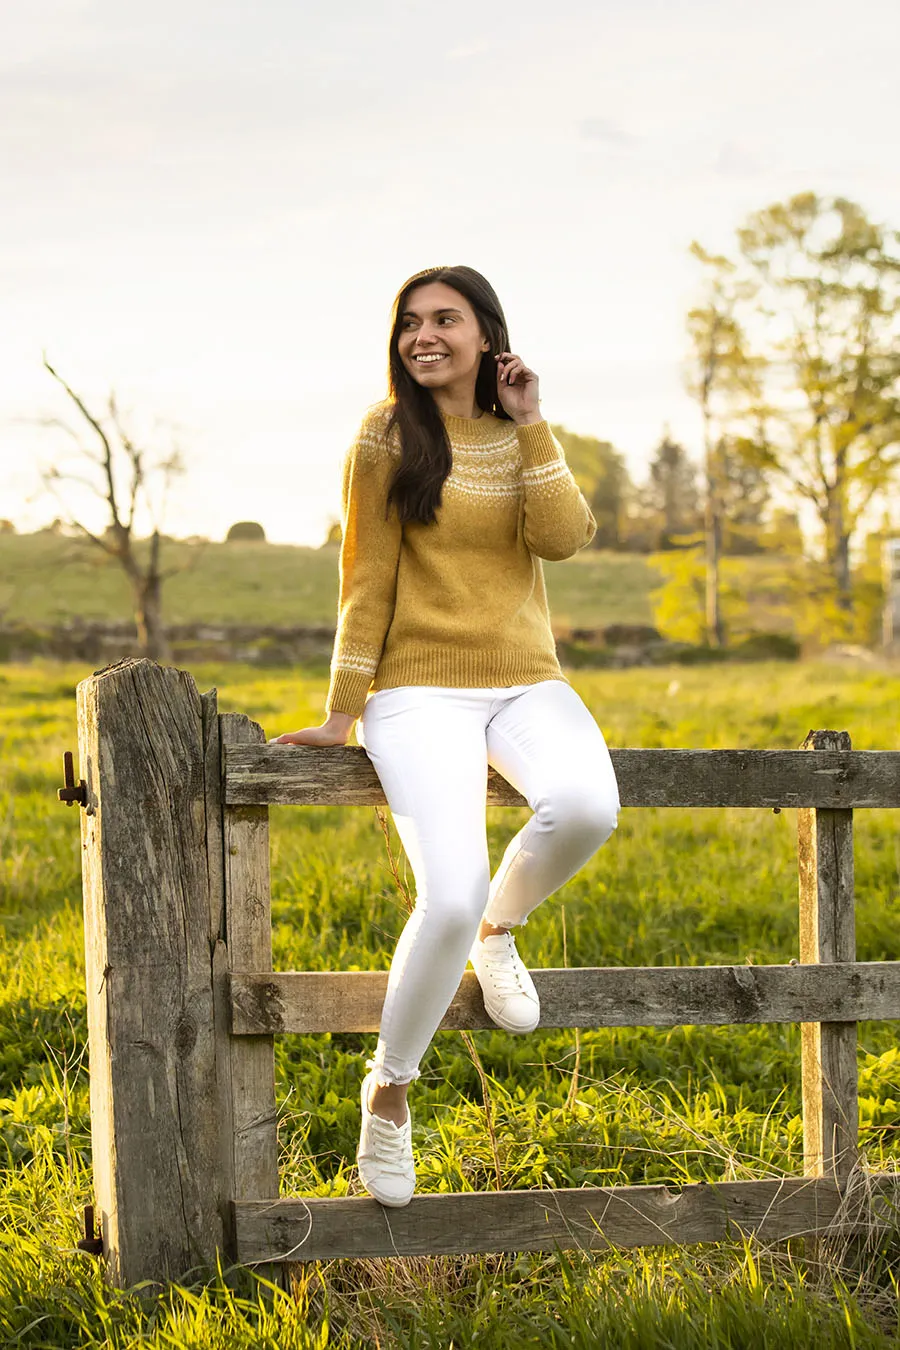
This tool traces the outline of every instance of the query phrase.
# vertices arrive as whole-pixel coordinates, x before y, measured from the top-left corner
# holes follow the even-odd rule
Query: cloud
[[[590,118],[580,121],[579,126],[579,133],[582,138],[590,141],[627,148],[634,147],[641,138],[627,131],[612,120],[604,118]]]
[[[719,175],[735,177],[757,175],[762,171],[762,164],[757,157],[733,141],[727,141],[721,146],[712,170]]]

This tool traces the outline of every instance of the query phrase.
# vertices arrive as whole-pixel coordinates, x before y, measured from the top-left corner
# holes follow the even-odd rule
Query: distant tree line
[[[720,557],[770,550],[804,556],[815,566],[813,588],[823,631],[850,637],[858,628],[859,579],[854,576],[853,556],[870,559],[883,534],[899,527],[892,495],[900,460],[900,232],[872,222],[854,201],[806,192],[752,214],[737,231],[734,257],[712,255],[694,240],[690,250],[703,269],[699,298],[687,315],[686,387],[700,407],[703,435],[696,461],[665,431],[642,483],[633,483],[622,456],[609,442],[554,428],[599,525],[592,547],[660,552],[687,549],[702,554],[706,641],[722,647],[727,637],[719,574]],[[817,524],[809,539],[801,533],[800,508]]]
[[[595,516],[597,529],[591,548],[647,553],[694,546],[704,527],[704,498],[699,468],[683,445],[672,439],[668,427],[654,450],[643,480],[635,482],[622,455],[610,442],[568,431],[563,425],[551,425],[565,452],[567,461]],[[724,436],[716,450],[725,506],[724,551],[732,555],[750,554],[799,544],[799,523],[788,512],[772,513],[770,487],[764,470],[741,456]]]
[[[724,646],[728,632],[719,577],[719,558],[768,551],[803,556],[815,569],[797,605],[813,598],[816,614],[828,615],[835,634],[852,632],[860,586],[853,572],[853,553],[873,555],[873,511],[879,506],[890,529],[891,494],[900,458],[900,233],[870,221],[860,206],[842,197],[822,198],[809,191],[757,211],[737,230],[734,257],[712,255],[694,240],[690,251],[703,269],[698,298],[686,317],[685,383],[701,412],[702,439],[693,456],[664,428],[641,481],[633,481],[621,452],[604,439],[553,426],[598,523],[592,548],[654,553],[674,580],[666,604],[681,616],[703,596],[702,628],[709,645]],[[81,460],[74,474],[54,464],[41,473],[46,487],[67,510],[54,524],[70,529],[125,571],[132,588],[141,647],[159,660],[168,654],[162,612],[162,583],[174,570],[162,568],[162,519],[173,479],[185,469],[177,445],[155,456],[129,432],[112,393],[104,414],[95,413],[44,357],[44,364],[78,415],[75,428],[57,416],[42,420],[74,439]],[[105,503],[108,525],[94,532],[59,494],[66,480]],[[265,540],[261,524],[241,520],[229,532],[229,541]],[[135,526],[138,507],[151,524],[148,547],[138,551]],[[805,540],[799,524],[803,505],[819,525],[816,538]],[[331,519],[324,543],[340,542],[340,520]],[[13,522],[3,520],[0,533],[14,532]]]
[[[703,269],[702,293],[686,319],[691,352],[687,386],[700,405],[703,420],[704,524],[707,641],[718,646],[725,641],[717,568],[734,485],[720,451],[727,445],[742,476],[749,467],[794,507],[805,504],[818,525],[808,545],[818,566],[822,620],[836,636],[852,634],[856,601],[852,558],[862,552],[866,528],[871,531],[876,507],[889,515],[900,450],[900,233],[869,220],[859,205],[847,199],[804,192],[752,214],[737,232],[733,256],[711,255],[695,240],[690,250]]]

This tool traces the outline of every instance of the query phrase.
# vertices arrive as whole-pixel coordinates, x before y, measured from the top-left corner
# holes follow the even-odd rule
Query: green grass
[[[334,625],[338,598],[338,547],[309,548],[250,543],[229,544],[213,542],[197,545],[175,539],[164,543],[163,566],[184,568],[164,584],[164,612],[167,624]],[[73,619],[127,620],[132,617],[128,584],[120,567],[87,542],[40,532],[27,535],[0,535],[0,613],[6,621],[30,625],[61,624]],[[578,627],[653,623],[652,589],[661,581],[650,557],[586,549],[569,560],[543,564],[555,631]],[[779,631],[791,628],[784,580],[797,566],[796,562],[764,554],[760,557],[727,560],[727,570],[735,575],[749,600],[743,627]]]
[[[197,545],[175,540],[164,543],[163,566],[185,568],[165,583],[164,599],[166,622],[173,624],[206,622],[215,624],[334,625],[338,599],[338,547],[310,548],[251,543],[208,543]],[[96,546],[44,532],[27,535],[0,535],[0,608],[6,620],[34,625],[63,623],[73,618],[103,620],[131,618],[129,587],[121,568],[109,562]],[[587,551],[566,562],[546,564],[548,590],[555,621],[578,626],[652,622],[649,592],[657,577],[647,560],[641,556]]]
[[[0,1343],[27,1346],[623,1346],[634,1347],[879,1346],[897,1343],[896,1264],[900,1243],[869,1254],[862,1282],[805,1265],[789,1247],[762,1249],[753,1244],[622,1253],[337,1261],[299,1267],[292,1294],[263,1296],[251,1275],[191,1289],[122,1293],[105,1289],[96,1263],[74,1251],[80,1207],[91,1198],[78,813],[56,802],[64,749],[75,749],[74,689],[88,669],[38,663],[0,669],[0,1163]],[[488,1030],[471,1035],[490,1085],[503,1188],[710,1180],[799,1171],[802,1159],[798,1028],[773,1027],[541,1031],[523,1039]],[[795,812],[625,810],[614,838],[530,919],[519,946],[531,966],[787,961],[798,952]],[[888,674],[838,666],[774,664],[573,674],[573,681],[613,745],[794,747],[813,726],[849,729],[856,748],[898,748],[898,682]],[[386,969],[407,911],[390,871],[377,813],[373,808],[279,808],[271,811],[274,945],[276,967]],[[276,1040],[283,1188],[288,1194],[361,1194],[355,1171],[359,1081],[376,1037],[338,1034]],[[411,1097],[420,1192],[491,1188],[497,1184],[476,1066],[458,1033],[437,1033]],[[856,817],[857,934],[860,959],[900,959],[900,852],[896,813],[860,810]],[[218,685],[221,711],[247,711],[271,736],[322,719],[327,678],[299,670],[272,676],[246,666],[194,669],[199,689]],[[860,1137],[871,1168],[897,1168],[900,1064],[894,1023],[860,1025]],[[528,813],[517,808],[488,808],[489,846],[494,866]]]

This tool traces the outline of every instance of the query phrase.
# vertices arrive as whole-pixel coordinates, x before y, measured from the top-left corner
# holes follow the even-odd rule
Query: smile
[[[419,364],[434,364],[446,358],[448,354],[442,353],[417,354],[413,359]]]

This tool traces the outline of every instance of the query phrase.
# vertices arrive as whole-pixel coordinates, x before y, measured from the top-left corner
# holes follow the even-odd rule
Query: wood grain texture
[[[807,965],[536,969],[531,971],[541,1002],[540,1028],[631,1026],[725,1025],[751,1023],[793,1023],[811,1020],[874,1020],[900,1018],[900,962],[848,963],[830,967]],[[238,972],[231,976],[231,1025],[235,1036],[287,1033],[378,1031],[389,972]],[[486,1012],[475,972],[466,971],[439,1030],[475,1030],[494,1027]]]
[[[378,1032],[389,972],[272,972],[268,803],[383,805],[378,777],[362,747],[269,747],[261,727],[242,714],[218,715],[215,689],[200,697],[188,673],[127,659],[78,685],[80,773],[87,780],[88,804],[81,814],[95,1189],[109,1271],[118,1283],[179,1279],[210,1268],[215,1252],[253,1264],[340,1257],[631,1246],[713,1241],[744,1231],[771,1240],[896,1223],[899,1177],[870,1177],[858,1187],[856,1022],[900,1018],[900,962],[855,962],[852,809],[900,805],[900,753],[852,751],[847,733],[812,732],[800,751],[617,750],[612,752],[624,806],[798,806],[801,965],[533,970],[542,1005],[541,1028],[799,1022],[803,1024],[804,1177],[709,1184],[423,1195],[401,1210],[385,1209],[371,1198],[279,1199],[273,1035],[283,1032]],[[466,971],[440,1029],[491,1029],[474,972]],[[525,800],[491,768],[486,803],[525,806]]]
[[[219,1142],[218,1193],[223,1235],[224,1253],[227,1260],[235,1260],[236,1238],[233,1228],[234,1166],[234,1131],[231,1056],[229,973],[225,903],[226,899],[223,827],[223,792],[220,729],[216,689],[201,695],[205,785],[207,873],[209,880],[209,939],[211,959],[214,1021],[213,1025]]]
[[[87,780],[88,804],[81,815],[92,1132],[95,1194],[110,1275],[116,1283],[177,1278],[206,1264],[223,1239],[218,1187],[219,1147],[209,933],[210,917],[201,703],[194,681],[184,672],[129,658],[82,681],[77,690],[80,773]]]
[[[230,974],[248,969],[271,970],[272,960],[269,860],[268,809],[264,806],[225,806],[223,818],[227,959]],[[235,1199],[270,1199],[278,1197],[277,1134],[273,1041],[268,1033],[246,1038],[232,1038],[230,1055],[233,1137],[232,1173]],[[261,727],[242,714],[220,715],[220,735],[223,748],[259,742],[265,735]]]
[[[242,1201],[234,1205],[238,1250],[241,1262],[325,1260],[340,1257],[370,1257],[580,1249],[601,1251],[610,1248],[712,1242],[750,1232],[768,1242],[822,1231],[828,1227],[845,1232],[896,1222],[899,1176],[870,1177],[865,1187],[849,1193],[827,1179],[789,1178],[687,1185],[680,1189],[658,1185],[417,1195],[404,1208],[385,1208],[372,1197],[287,1199],[268,1205]]]
[[[804,1136],[804,1167],[807,1175],[847,1177],[858,1155],[858,1106],[857,1019],[846,1009],[803,1022],[801,1039]],[[822,963],[825,970],[855,959],[855,914],[852,810],[817,809],[798,811],[798,838],[801,961]],[[824,750],[850,752],[850,738],[848,733],[822,730],[808,733],[805,753],[818,753]]]
[[[693,806],[862,808],[900,806],[900,751],[789,750],[612,749],[611,753],[623,806],[689,807]],[[225,758],[227,804],[380,805],[386,801],[372,762],[360,746],[321,747],[259,744],[229,745]],[[488,771],[487,804],[525,806],[525,799],[491,766]]]

